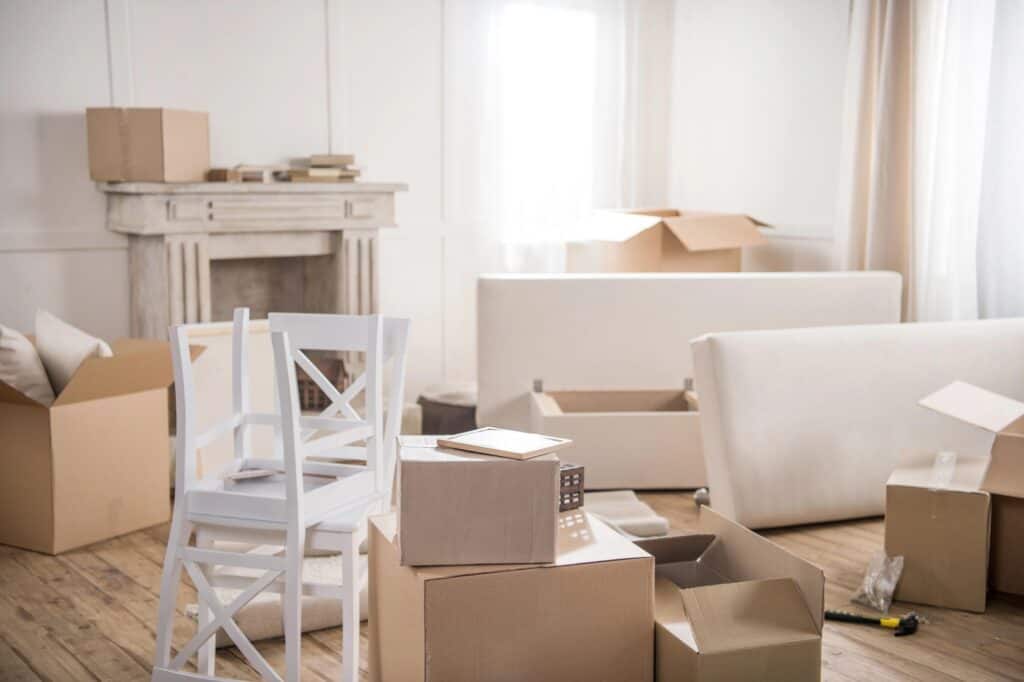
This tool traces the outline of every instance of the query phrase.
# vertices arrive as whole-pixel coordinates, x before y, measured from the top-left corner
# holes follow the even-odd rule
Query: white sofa
[[[629,419],[645,432],[632,435],[609,419],[615,415],[600,408],[549,418],[538,416],[538,396],[531,391],[535,380],[542,380],[546,392],[611,392],[632,389],[682,391],[686,379],[693,376],[689,340],[703,333],[718,331],[897,322],[900,314],[901,278],[893,272],[857,273],[602,274],[598,275],[483,275],[478,282],[478,424],[520,429],[558,429],[577,443],[564,457],[586,467],[587,488],[691,488],[706,484],[697,412],[666,414],[631,410]],[[653,443],[643,417],[677,419],[659,433],[676,435],[677,443]],[[596,405],[609,396],[588,396],[575,402]],[[615,439],[626,438],[628,446]]]
[[[694,341],[695,379],[701,402],[703,447],[713,507],[749,527],[762,528],[878,515],[884,512],[885,483],[902,453],[948,450],[966,454],[988,454],[992,435],[919,406],[917,401],[957,378],[1020,400],[1024,399],[1024,322],[1023,318],[972,322],[906,324],[710,334]]]

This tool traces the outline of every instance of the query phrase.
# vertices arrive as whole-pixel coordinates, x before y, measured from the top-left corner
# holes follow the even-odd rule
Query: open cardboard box
[[[635,543],[655,557],[655,681],[674,682],[771,679],[819,680],[821,675],[821,637],[824,602],[824,577],[822,571],[707,507],[701,508],[697,533],[693,534],[639,541]]]
[[[742,247],[760,245],[766,241],[758,229],[769,225],[745,215],[678,210],[669,208],[626,211],[597,211],[580,227],[588,240],[568,242],[566,256],[568,272],[740,272]]]
[[[174,379],[168,343],[123,338],[112,345],[114,357],[86,359],[51,406],[43,406],[0,381],[0,489],[0,543],[55,554],[169,520],[170,498],[167,481],[169,463],[168,388]]]
[[[990,458],[980,488],[992,494],[992,512],[989,563],[989,583],[994,590],[1024,596],[1024,525],[1024,403],[1006,397],[958,380],[921,400],[920,405],[975,426],[993,434]]]
[[[979,456],[957,456],[951,453],[907,455],[889,478],[886,491],[885,550],[888,556],[904,556],[903,570],[894,595],[896,600],[978,612],[985,611],[989,550],[991,501],[989,493],[980,489],[988,464],[988,458]]]
[[[408,567],[400,565],[394,515],[371,518],[369,529],[369,679],[383,682],[509,680],[564,682],[568,680],[615,680],[643,682],[651,681],[654,628],[652,608],[653,560],[645,551],[580,509],[560,514],[558,528],[558,549],[555,561],[544,564]]]
[[[705,477],[703,458],[686,455],[701,452],[701,433],[696,395],[690,390],[571,390],[531,393],[531,430],[574,440],[574,446],[564,454],[564,460],[584,466],[586,470],[585,485],[587,489],[647,489],[692,488],[704,485]]]

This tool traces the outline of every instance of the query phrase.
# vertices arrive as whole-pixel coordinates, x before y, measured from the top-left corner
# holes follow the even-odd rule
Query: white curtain
[[[980,312],[983,317],[1024,316],[1024,86],[1024,3],[1019,0],[1002,0],[997,3],[991,68],[989,108],[979,222],[978,260]]]
[[[500,247],[503,268],[514,270],[561,270],[564,266],[564,241],[572,237],[578,222],[595,208],[632,206],[653,187],[644,186],[650,166],[663,164],[664,140],[652,139],[660,122],[652,119],[648,96],[652,86],[649,73],[640,68],[643,62],[666,48],[651,36],[670,36],[668,22],[652,22],[652,18],[671,11],[671,3],[663,0],[450,0],[445,3],[444,188],[446,222],[485,236]]]
[[[851,5],[851,24],[839,206],[837,216],[837,266],[846,269],[886,268],[899,270],[905,277],[904,316],[910,320],[972,319],[978,316],[978,288],[977,251],[995,0],[931,0],[915,2],[904,0],[854,0]]]

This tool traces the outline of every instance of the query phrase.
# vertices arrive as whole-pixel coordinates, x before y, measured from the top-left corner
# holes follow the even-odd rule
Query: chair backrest
[[[374,489],[389,505],[402,412],[406,355],[409,320],[371,316],[275,313],[268,316],[274,348],[282,425],[284,457],[303,461],[310,455],[333,456],[339,459],[365,459],[367,468],[374,471]],[[322,373],[304,351],[365,352],[365,371],[343,391],[339,391]],[[323,392],[331,402],[318,416],[300,416],[295,368],[296,364]],[[361,417],[352,403],[362,392],[364,413]],[[351,443],[365,440],[365,448],[354,448]],[[332,435],[315,437],[324,430],[336,432]]]
[[[820,522],[883,514],[887,479],[904,453],[950,450],[963,454],[987,454],[992,440],[991,434],[919,406],[917,401],[957,379],[1018,399],[1024,398],[1024,319],[879,325],[711,334],[693,341],[704,453],[713,508],[752,528]]]
[[[204,323],[173,326],[170,330],[171,348],[175,380],[176,428],[176,460],[175,483],[177,491],[186,491],[197,481],[197,453],[228,431],[233,431],[233,467],[237,465],[249,450],[249,427],[252,423],[250,409],[248,367],[249,309],[239,308],[234,311],[231,327],[232,343],[232,408],[229,416],[202,433],[198,431],[198,405],[190,346],[190,341],[209,333],[222,333],[225,323]]]

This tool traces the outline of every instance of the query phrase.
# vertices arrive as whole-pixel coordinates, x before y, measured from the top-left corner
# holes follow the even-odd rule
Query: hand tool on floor
[[[825,610],[825,620],[872,625],[876,625],[894,630],[894,636],[905,636],[914,634],[918,630],[919,618],[915,612],[910,612],[901,617],[876,617],[864,616],[842,611]]]

